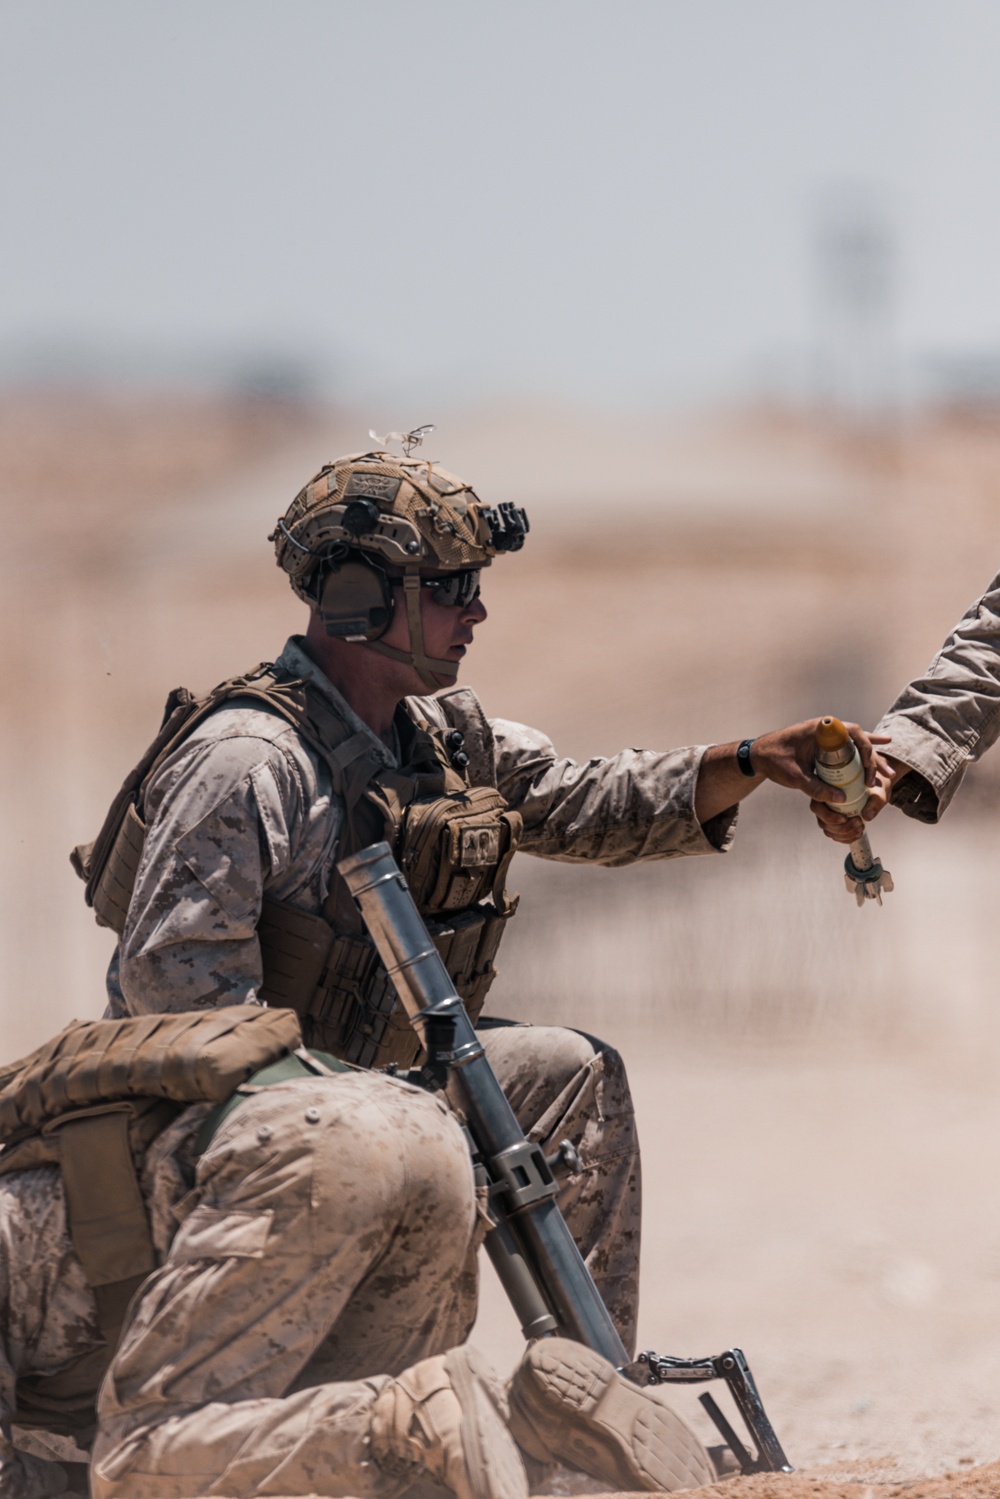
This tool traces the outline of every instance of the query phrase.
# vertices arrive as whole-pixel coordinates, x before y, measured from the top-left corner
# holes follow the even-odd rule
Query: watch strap
[[[740,771],[746,776],[751,778],[757,775],[752,762],[751,750],[755,740],[750,737],[740,742],[736,751],[736,758]]]

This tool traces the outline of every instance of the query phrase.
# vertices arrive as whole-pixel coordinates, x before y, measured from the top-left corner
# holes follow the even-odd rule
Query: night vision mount
[[[491,533],[490,542],[497,553],[518,551],[523,547],[526,534],[531,528],[524,508],[515,506],[512,502],[504,502],[495,507],[482,506],[481,513]]]

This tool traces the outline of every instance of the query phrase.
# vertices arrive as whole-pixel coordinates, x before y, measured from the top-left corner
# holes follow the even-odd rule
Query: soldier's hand
[[[737,759],[738,743],[709,746],[703,755],[695,791],[695,814],[701,824],[742,800],[766,779],[809,796],[813,802],[833,805],[844,800],[844,793],[819,779],[814,771],[815,735],[820,719],[813,719],[761,735],[750,743],[750,776],[744,774]],[[874,746],[889,742],[887,737],[869,735],[856,724],[849,723],[844,725],[858,747],[869,786],[875,786],[879,775],[887,768]]]
[[[751,752],[753,767],[757,773],[781,786],[801,791],[809,796],[814,810],[817,804],[834,807],[845,799],[843,791],[824,782],[815,773],[815,736],[820,720],[815,718],[758,737],[753,743]],[[889,736],[869,734],[855,723],[845,723],[845,727],[858,749],[865,771],[865,778],[870,795],[888,769],[886,761],[878,754],[876,746],[890,742]],[[841,819],[842,824],[855,823],[857,819]]]

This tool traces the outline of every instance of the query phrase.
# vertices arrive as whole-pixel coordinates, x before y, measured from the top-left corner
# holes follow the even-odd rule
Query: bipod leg
[[[735,1457],[743,1474],[748,1474],[757,1470],[755,1459],[743,1443],[711,1394],[706,1392],[698,1396],[699,1400],[716,1427],[723,1440]]]
[[[744,1474],[794,1471],[785,1454],[763,1406],[757,1387],[744,1355],[740,1349],[732,1348],[715,1357],[688,1359],[645,1352],[619,1372],[639,1384],[698,1383],[719,1378],[725,1380],[754,1444],[756,1455],[752,1455],[736,1433],[711,1395],[700,1396],[701,1402],[736,1457]]]
[[[752,1471],[793,1471],[767,1415],[745,1357],[740,1349],[734,1347],[713,1360],[725,1380],[757,1447],[757,1461]]]

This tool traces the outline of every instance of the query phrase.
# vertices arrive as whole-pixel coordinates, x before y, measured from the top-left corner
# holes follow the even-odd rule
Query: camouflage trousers
[[[144,1285],[100,1395],[91,1482],[94,1499],[170,1499],[198,1495],[396,1495],[406,1482],[375,1467],[368,1450],[372,1407],[386,1381],[412,1364],[464,1341],[474,1320],[477,1294],[476,1253],[486,1222],[477,1211],[468,1149],[455,1119],[432,1097],[379,1074],[360,1073],[278,1084],[246,1099],[227,1119],[200,1161],[194,1205],[174,1240],[166,1263]],[[634,1320],[638,1225],[638,1183],[634,1128],[618,1059],[575,1032],[499,1025],[484,1032],[484,1043],[526,1130],[545,1144],[571,1137],[581,1153],[583,1171],[563,1187],[567,1217],[625,1332]]]
[[[595,1038],[571,1029],[481,1020],[479,1031],[485,1050],[525,1133],[550,1155],[564,1138],[576,1146],[583,1170],[564,1181],[559,1196],[560,1208],[630,1355],[634,1355],[637,1330],[641,1211],[641,1177],[638,1135],[625,1068],[618,1053]]]

